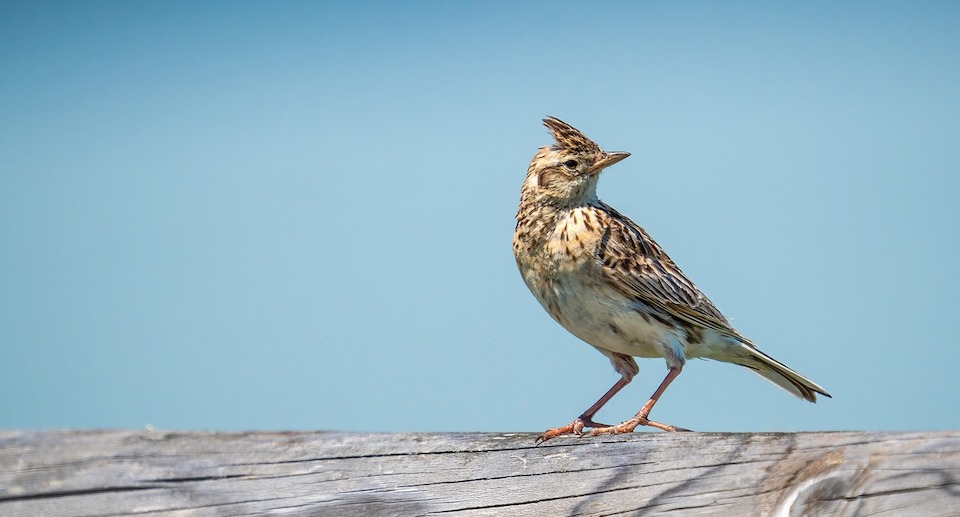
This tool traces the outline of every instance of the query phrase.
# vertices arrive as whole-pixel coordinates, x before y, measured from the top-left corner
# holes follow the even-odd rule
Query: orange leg
[[[674,426],[660,423],[648,420],[649,414],[658,400],[673,380],[680,374],[682,367],[672,367],[660,385],[648,401],[634,417],[615,426],[595,427],[590,434],[591,436],[620,434],[633,432],[635,428],[641,425],[654,427],[668,432],[685,431],[689,430]]]
[[[537,444],[542,443],[552,438],[566,434],[570,434],[581,435],[584,427],[599,428],[609,428],[610,426],[594,422],[592,418],[611,398],[631,381],[621,378],[618,382],[613,385],[603,396],[580,416],[568,425],[547,430],[536,439]]]

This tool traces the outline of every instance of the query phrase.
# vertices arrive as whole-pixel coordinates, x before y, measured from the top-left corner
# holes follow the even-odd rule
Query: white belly
[[[567,274],[560,274],[554,279],[552,287],[540,301],[556,320],[570,332],[587,343],[609,351],[636,357],[664,357],[677,354],[674,350],[677,345],[677,328],[667,326],[648,316],[644,317],[642,306],[624,297],[611,288],[595,282],[583,283],[581,274],[573,278]]]

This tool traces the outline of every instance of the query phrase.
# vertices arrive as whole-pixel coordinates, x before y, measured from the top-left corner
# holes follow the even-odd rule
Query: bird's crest
[[[543,119],[544,125],[548,128],[555,139],[559,147],[572,150],[583,153],[600,153],[600,147],[581,132],[572,126],[552,116]]]

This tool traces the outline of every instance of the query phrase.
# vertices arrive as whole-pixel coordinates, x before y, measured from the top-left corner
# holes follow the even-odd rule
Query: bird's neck
[[[589,195],[558,199],[524,191],[521,195],[521,200],[517,216],[518,220],[534,217],[539,218],[552,219],[566,214],[573,210],[586,207],[598,207],[601,203],[595,193],[590,191]]]

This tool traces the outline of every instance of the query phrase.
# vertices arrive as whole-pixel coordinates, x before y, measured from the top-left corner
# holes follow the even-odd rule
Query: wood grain
[[[781,433],[771,434],[647,433],[601,438],[563,437],[535,447],[533,434],[386,434],[266,432],[242,433],[163,432],[147,431],[0,431],[0,515],[247,515],[266,514],[360,516],[379,515],[677,515],[921,515],[925,517],[960,515],[960,431],[917,433],[872,432]]]

